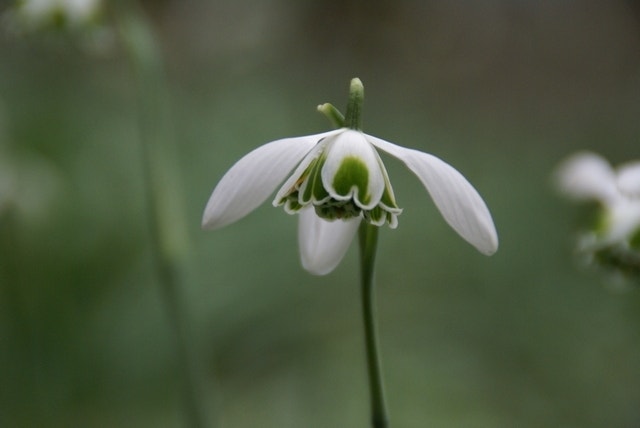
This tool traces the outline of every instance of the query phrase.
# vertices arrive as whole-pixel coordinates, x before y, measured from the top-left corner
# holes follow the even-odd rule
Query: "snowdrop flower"
[[[557,179],[559,188],[568,195],[578,200],[592,200],[598,202],[600,210],[599,222],[589,231],[581,236],[578,246],[578,253],[588,263],[604,268],[609,274],[610,283],[618,286],[637,282],[640,278],[640,162],[635,162],[613,169],[606,160],[597,154],[583,152],[574,155],[564,162],[558,170]]]
[[[26,29],[37,29],[49,26],[55,26],[73,28],[78,28],[91,23],[99,13],[102,6],[101,0],[22,0],[17,5],[14,12],[14,18]]]
[[[597,239],[597,245],[602,246],[624,243],[628,243],[640,228],[640,163],[637,162],[613,169],[606,160],[597,154],[586,152],[582,152],[572,156],[563,163],[559,169],[557,179],[559,187],[568,196],[581,200],[593,200],[600,204],[602,211],[602,218],[594,235]]]
[[[331,272],[342,260],[362,220],[378,227],[387,223],[391,229],[398,226],[398,217],[402,211],[397,204],[392,186],[379,152],[383,152],[400,160],[423,184],[446,221],[457,233],[484,254],[491,255],[498,249],[497,234],[488,208],[474,187],[455,169],[435,156],[401,146],[364,133],[360,129],[359,117],[363,96],[363,84],[356,78],[351,81],[350,99],[346,117],[336,120],[344,126],[336,130],[308,136],[281,139],[259,147],[242,158],[224,175],[214,190],[205,208],[202,224],[205,229],[217,229],[235,222],[255,209],[277,190],[273,205],[283,207],[288,214],[299,213],[299,243],[302,265],[311,273],[321,275]],[[326,112],[327,104],[318,108]]]

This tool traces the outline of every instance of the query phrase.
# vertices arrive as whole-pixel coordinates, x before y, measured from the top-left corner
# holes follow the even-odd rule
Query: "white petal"
[[[623,166],[618,169],[618,185],[621,191],[622,192],[630,197],[640,198],[640,164],[639,160],[634,162],[630,163]]]
[[[202,227],[208,229],[220,228],[238,220],[246,215],[262,204],[265,200],[286,177],[290,172],[315,145],[321,138],[336,131],[302,137],[282,139],[264,145],[252,151],[239,160],[223,177],[214,190],[206,206],[202,221]]]
[[[574,198],[581,199],[595,199],[607,205],[615,203],[619,198],[619,192],[616,186],[616,178],[615,173],[607,161],[600,156],[593,153],[585,152],[580,152],[573,155],[563,162],[558,169],[556,175],[556,181],[558,186],[561,191]]]
[[[317,158],[321,153],[326,145],[327,139],[326,138],[317,144],[309,151],[298,165],[295,170],[283,184],[277,193],[273,201],[273,206],[278,206],[282,204],[280,202],[283,197],[291,192],[293,187],[300,184],[299,181],[301,177],[313,160]]]
[[[302,266],[311,273],[317,275],[325,275],[334,270],[343,258],[347,251],[360,223],[361,218],[354,218],[347,220],[341,220],[329,221],[319,218],[312,207],[308,206],[300,211],[298,238]]]
[[[490,213],[485,203],[473,186],[455,169],[437,157],[412,149],[408,149],[375,137],[366,135],[370,142],[377,147],[400,160],[418,177],[429,193],[446,221],[457,233],[474,246],[483,254],[490,255],[497,251],[498,245],[497,233]]]
[[[384,191],[385,185],[384,175],[381,170],[382,163],[377,153],[361,132],[351,130],[347,130],[335,137],[329,144],[326,161],[321,173],[324,186],[331,196],[338,200],[349,200],[353,198],[358,206],[363,209],[371,209],[378,205]],[[336,174],[340,171],[344,160],[354,158],[360,161],[367,169],[366,183],[367,189],[360,193],[355,185],[352,188],[338,193],[335,187],[336,183]]]

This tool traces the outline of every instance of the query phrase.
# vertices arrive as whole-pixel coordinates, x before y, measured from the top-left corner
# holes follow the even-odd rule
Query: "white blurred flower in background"
[[[47,37],[55,35],[68,35],[77,41],[83,49],[93,54],[103,54],[109,52],[114,47],[115,38],[112,27],[106,23],[105,12],[105,3],[101,0],[21,0],[2,15],[2,23],[5,30],[15,36],[37,35]]]
[[[22,0],[17,3],[13,10],[13,18],[26,29],[39,29],[51,26],[59,26],[64,27],[77,28],[91,24],[97,18],[101,11],[102,5],[101,0]]]
[[[556,179],[558,187],[565,195],[577,200],[598,202],[597,222],[582,234],[578,249],[590,262],[607,268],[624,277],[640,279],[640,162],[635,161],[622,165],[615,169],[600,155],[589,152],[580,152],[568,158],[558,169]]]

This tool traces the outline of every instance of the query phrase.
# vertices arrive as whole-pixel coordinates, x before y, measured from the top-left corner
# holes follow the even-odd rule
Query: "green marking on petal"
[[[286,201],[284,205],[284,208],[287,213],[292,214],[296,213],[303,207],[297,200],[297,198],[291,197],[289,197]]]
[[[300,199],[300,203],[305,204],[309,203],[312,199],[313,189],[319,169],[319,159],[314,159],[303,175],[305,183],[302,186],[303,190],[301,194],[299,195]]]
[[[324,153],[316,163],[310,174],[308,187],[306,188],[311,188],[311,193],[313,196],[314,200],[318,202],[327,199],[329,195],[328,191],[324,187],[321,176],[321,171],[326,159],[326,155]]]
[[[313,196],[315,201],[319,202],[329,200],[330,196],[328,192],[323,185],[321,177],[319,171],[313,184]],[[320,171],[320,167],[318,170]]]
[[[381,204],[388,209],[394,210],[400,210],[397,204],[389,178],[387,174],[386,169],[381,159],[379,159],[380,167],[383,174],[385,187],[382,195],[380,201]]]
[[[340,166],[333,179],[333,186],[337,194],[343,196],[348,196],[354,187],[357,189],[357,198],[361,203],[365,205],[369,203],[371,197],[368,193],[369,171],[366,164],[359,158],[350,156],[343,158]]]
[[[311,202],[320,202],[329,199],[329,194],[322,184],[321,171],[326,159],[326,155],[323,154],[311,163],[303,175],[303,183],[300,188],[302,191],[299,196],[301,204],[307,204]]]
[[[363,212],[364,220],[376,226],[381,226],[385,223],[386,219],[386,213],[380,206],[376,206],[371,210]]]
[[[398,207],[392,192],[390,185],[387,183],[380,201],[385,207],[398,209]]]

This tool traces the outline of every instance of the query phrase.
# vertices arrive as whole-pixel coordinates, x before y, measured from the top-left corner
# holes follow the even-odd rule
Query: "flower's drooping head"
[[[362,133],[345,129],[344,131],[324,138],[306,156],[295,171],[278,192],[274,201],[275,206],[283,205],[287,213],[297,213],[304,207],[312,205],[317,216],[326,220],[343,220],[360,217],[365,221],[378,226],[388,223],[394,229],[397,225],[397,217],[401,212],[396,203],[392,188],[385,168],[378,154]]]
[[[286,212],[300,215],[299,240],[302,265],[314,274],[327,274],[335,268],[346,252],[360,222],[364,221],[376,226],[387,224],[392,228],[397,227],[400,213],[388,175],[379,153],[383,152],[398,159],[417,176],[431,196],[447,223],[466,240],[484,254],[493,254],[498,248],[497,234],[490,214],[483,200],[474,188],[457,170],[434,156],[400,146],[362,132],[361,116],[364,93],[362,82],[356,78],[351,81],[349,101],[345,117],[329,103],[317,107],[337,125],[338,129],[320,134],[274,141],[256,149],[238,161],[224,176],[214,190],[207,204],[203,217],[203,227],[210,229],[220,228],[242,218],[261,204],[279,187],[273,202],[273,206],[283,206]]]

